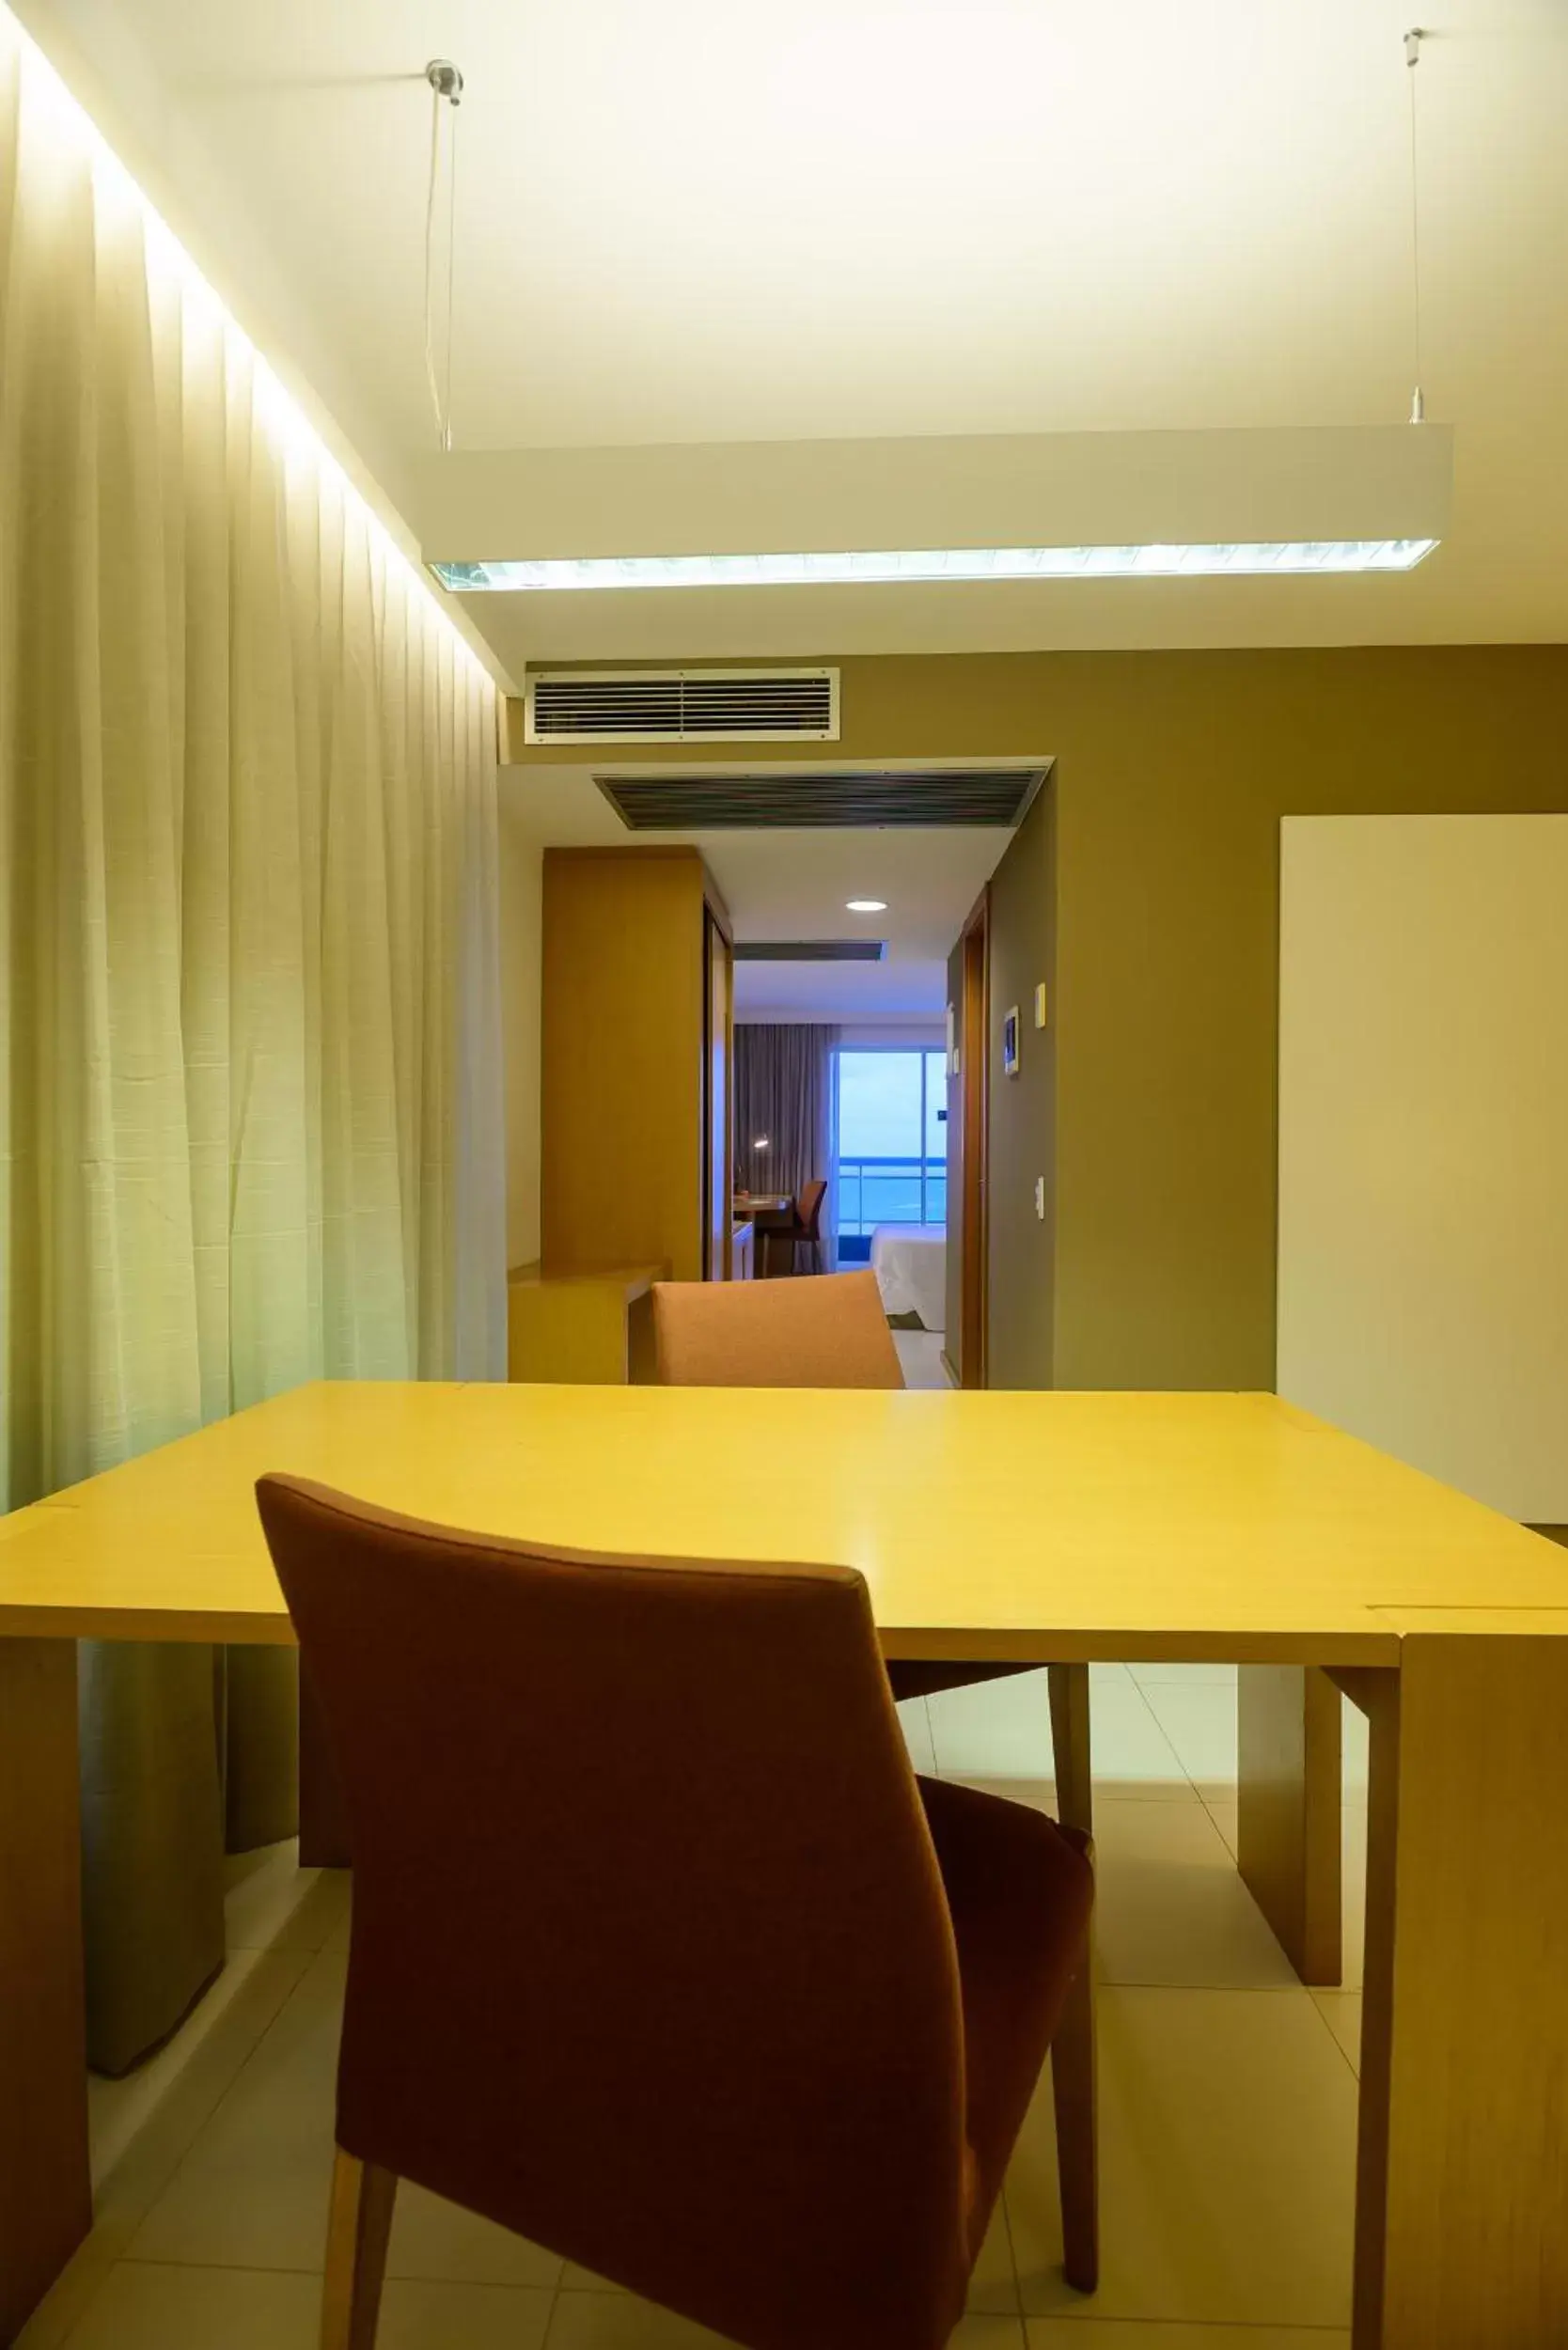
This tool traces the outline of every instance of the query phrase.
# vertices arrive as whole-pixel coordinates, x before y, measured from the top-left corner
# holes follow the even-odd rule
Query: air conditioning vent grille
[[[832,668],[767,670],[579,671],[530,671],[526,681],[525,738],[530,744],[559,743],[839,740],[839,670]]]
[[[857,939],[852,940],[776,941],[736,941],[732,951],[736,963],[880,963],[886,959],[886,941]]]
[[[764,769],[745,774],[675,770],[632,776],[601,773],[595,779],[630,830],[698,832],[741,829],[1017,826],[1040,787],[1047,769],[1039,763],[1027,767],[952,767],[917,771],[881,770],[794,772]]]

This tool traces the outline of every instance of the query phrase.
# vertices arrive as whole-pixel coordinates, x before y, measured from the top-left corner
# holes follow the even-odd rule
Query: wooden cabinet
[[[537,1262],[514,1269],[509,1277],[509,1378],[515,1381],[564,1384],[650,1384],[654,1376],[651,1292],[653,1281],[666,1277],[666,1265],[659,1263],[549,1276]]]
[[[666,1261],[673,1279],[728,1278],[730,1258],[732,953],[729,917],[698,853],[689,848],[632,847],[547,850],[542,863],[541,1261],[547,1274]]]

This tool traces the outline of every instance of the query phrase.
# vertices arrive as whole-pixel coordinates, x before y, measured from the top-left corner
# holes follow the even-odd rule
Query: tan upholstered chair
[[[660,1384],[723,1386],[903,1387],[902,1373],[874,1274],[867,1270],[794,1282],[658,1283],[652,1289],[656,1376]],[[1086,1664],[1050,1666],[1049,1684],[1058,1808],[1063,1819],[1089,1835],[1092,1825],[1089,1676]],[[898,1658],[887,1668],[896,1698],[902,1700],[1013,1675],[1025,1667]]]
[[[940,2350],[955,2322],[1016,2135],[1052,2038],[1071,2273],[1093,2276],[1087,1935],[1093,1875],[1081,1842],[1037,1811],[912,1775],[890,1700],[864,1580],[850,1569],[575,1557],[389,1517],[320,1488],[270,1477],[258,1487],[261,1517],[343,1780],[356,1869],[325,2291],[324,2350],[371,2350],[396,2182],[405,2177],[756,2350]]]
[[[874,1274],[868,1271],[825,1276],[809,1281],[655,1283],[651,1292],[656,1372],[659,1383],[677,1386],[902,1388],[902,1372]]]

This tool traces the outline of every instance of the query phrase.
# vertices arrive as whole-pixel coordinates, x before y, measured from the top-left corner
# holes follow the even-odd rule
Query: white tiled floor
[[[895,1329],[892,1333],[902,1369],[906,1386],[913,1388],[926,1387],[944,1388],[951,1385],[942,1360],[943,1336],[939,1333],[910,1329]]]
[[[1234,1872],[1234,1673],[1225,1668],[1109,1668],[1092,1672],[1100,1901],[1098,1945],[1103,2124],[1104,2275],[1092,2303],[1062,2285],[1048,2083],[1035,2099],[976,2279],[956,2350],[1333,2350],[1347,2343],[1364,1837],[1364,1748],[1351,1724],[1345,1776],[1347,1988],[1309,1994],[1295,1984]],[[170,2047],[130,2083],[94,2083],[93,2120],[100,2211],[92,2238],[19,2343],[19,2350],[314,2350],[331,2140],[333,2071],[349,1918],[345,1880],[298,1869],[290,1846],[234,1864],[228,1907],[231,1961],[216,1992]],[[424,2194],[400,2194],[379,2350],[713,2350],[713,2338]],[[1049,1802],[1052,1766],[1044,1675],[1026,1674],[902,1709],[916,1762],[1031,1802]]]

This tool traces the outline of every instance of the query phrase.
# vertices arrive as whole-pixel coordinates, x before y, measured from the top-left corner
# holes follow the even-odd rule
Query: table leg
[[[1300,1979],[1306,1983],[1337,1984],[1341,1979],[1341,1723],[1340,1694],[1325,1673],[1313,1667],[1243,1665],[1238,1671],[1238,1862],[1240,1872]]]
[[[1372,1714],[1367,1940],[1357,2186],[1354,2350],[1455,2350],[1568,2342],[1568,1843],[1562,1820],[1568,1779],[1568,1637],[1448,1637],[1436,1631],[1403,1637],[1401,1672],[1385,1674]]]
[[[0,1638],[0,2344],[9,2343],[91,2228],[81,1896],[75,1644],[71,1642]]]
[[[1055,1664],[1048,1667],[1048,1687],[1053,1737],[1056,1814],[1062,1823],[1091,1836],[1093,1831],[1090,1692],[1090,1668],[1086,1663]]]

